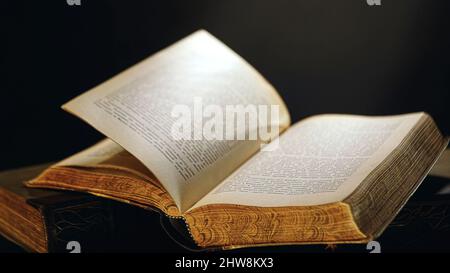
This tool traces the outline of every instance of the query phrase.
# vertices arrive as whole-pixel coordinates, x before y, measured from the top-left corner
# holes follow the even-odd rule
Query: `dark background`
[[[200,28],[204,28],[223,41],[252,64],[277,88],[290,109],[293,121],[318,113],[393,114],[417,111],[427,111],[433,116],[445,134],[450,134],[450,112],[448,106],[450,96],[450,0],[382,0],[382,6],[368,6],[365,0],[337,0],[271,1],[254,0],[190,1],[119,1],[81,0],[81,6],[68,6],[65,0],[16,1],[0,3],[0,76],[0,151],[0,169],[4,169],[61,159],[101,139],[101,135],[84,123],[59,109],[61,104],[102,82],[131,65]]]

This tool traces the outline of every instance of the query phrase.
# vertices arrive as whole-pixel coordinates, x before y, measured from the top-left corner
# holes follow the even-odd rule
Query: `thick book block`
[[[110,225],[100,225],[114,227],[99,237],[93,237],[91,232],[81,232],[74,230],[73,224],[64,226],[62,232],[60,225],[48,225],[53,238],[57,238],[49,249],[50,252],[69,252],[66,248],[67,242],[76,238],[81,244],[83,252],[95,251],[112,252],[116,251],[123,252],[165,252],[202,251],[192,239],[184,221],[138,207],[126,204],[110,201],[108,215],[113,215],[114,222]],[[414,252],[440,250],[449,250],[450,236],[448,232],[450,225],[450,191],[445,191],[450,185],[450,179],[428,176],[415,194],[409,201],[379,239],[383,252],[404,251]],[[47,219],[64,219],[60,223],[72,222],[74,218],[72,212],[78,213],[84,205],[77,204],[77,196],[84,198],[88,195],[73,193],[31,189],[35,194],[39,192],[50,197],[45,198],[29,199],[31,203],[36,203],[37,207],[45,208]],[[355,245],[351,244],[331,247],[324,245],[281,246],[238,249],[231,251],[240,253],[251,252],[368,252],[365,245]],[[4,186],[9,181],[26,178],[28,173],[39,170],[42,166],[21,169],[0,173],[0,183]],[[10,242],[0,240],[0,252],[22,252],[21,248]],[[89,213],[81,212],[85,216],[91,215],[92,210],[88,209]],[[67,208],[68,216],[60,217]],[[64,202],[57,196],[72,196],[63,198]],[[3,231],[5,227],[1,226],[2,235],[7,236]],[[53,206],[63,202],[65,206]],[[113,231],[113,238],[107,233]],[[94,203],[93,210],[99,209]],[[107,240],[100,238],[106,234]],[[19,244],[25,245],[15,240],[8,236]],[[444,163],[439,160],[440,166]],[[95,201],[106,202],[100,199]],[[82,220],[83,225],[87,224]],[[30,247],[23,246],[30,250]]]

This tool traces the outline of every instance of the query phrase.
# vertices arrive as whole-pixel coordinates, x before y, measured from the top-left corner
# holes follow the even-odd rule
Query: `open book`
[[[291,125],[288,110],[275,89],[254,69],[234,52],[205,31],[199,31],[148,58],[64,105],[65,110],[79,117],[109,138],[49,168],[34,180],[28,182],[28,186],[83,191],[149,208],[155,208],[167,216],[182,219],[196,244],[201,247],[220,247],[225,248],[274,244],[352,243],[369,241],[382,233],[422,181],[447,144],[430,116],[424,113],[416,113],[393,116],[375,117],[329,114],[310,117]],[[267,140],[174,139],[171,128],[177,120],[171,112],[176,105],[192,105],[195,98],[201,98],[204,103],[224,107],[228,105],[277,105],[279,110],[276,124],[280,137],[272,136]]]

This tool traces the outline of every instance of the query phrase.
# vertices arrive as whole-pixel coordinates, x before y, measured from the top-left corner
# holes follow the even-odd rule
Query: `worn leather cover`
[[[108,249],[108,245],[111,241],[114,228],[114,212],[111,202],[91,195],[73,192],[47,190],[26,188],[22,183],[33,178],[50,165],[49,164],[35,166],[6,171],[0,173],[0,187],[12,192],[24,198],[26,202],[41,212],[44,220],[48,242],[48,252],[69,252],[66,245],[71,241],[76,241],[80,243],[81,251],[104,251]],[[4,234],[5,237],[11,237],[7,234]]]

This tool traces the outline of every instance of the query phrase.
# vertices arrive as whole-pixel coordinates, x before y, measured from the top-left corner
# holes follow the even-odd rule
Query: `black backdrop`
[[[205,28],[232,48],[258,69],[279,91],[289,107],[294,122],[309,115],[324,113],[381,114],[394,114],[417,111],[428,111],[447,135],[450,131],[450,112],[448,107],[450,90],[450,0],[382,0],[382,6],[368,6],[365,0],[312,0],[284,1],[241,0],[141,1],[81,0],[81,6],[68,6],[65,0],[46,0],[24,1],[16,0],[0,4],[1,81],[0,122],[0,169],[4,169],[60,159],[90,145],[103,137],[96,131],[60,109],[60,105],[142,59],[200,28]]]

